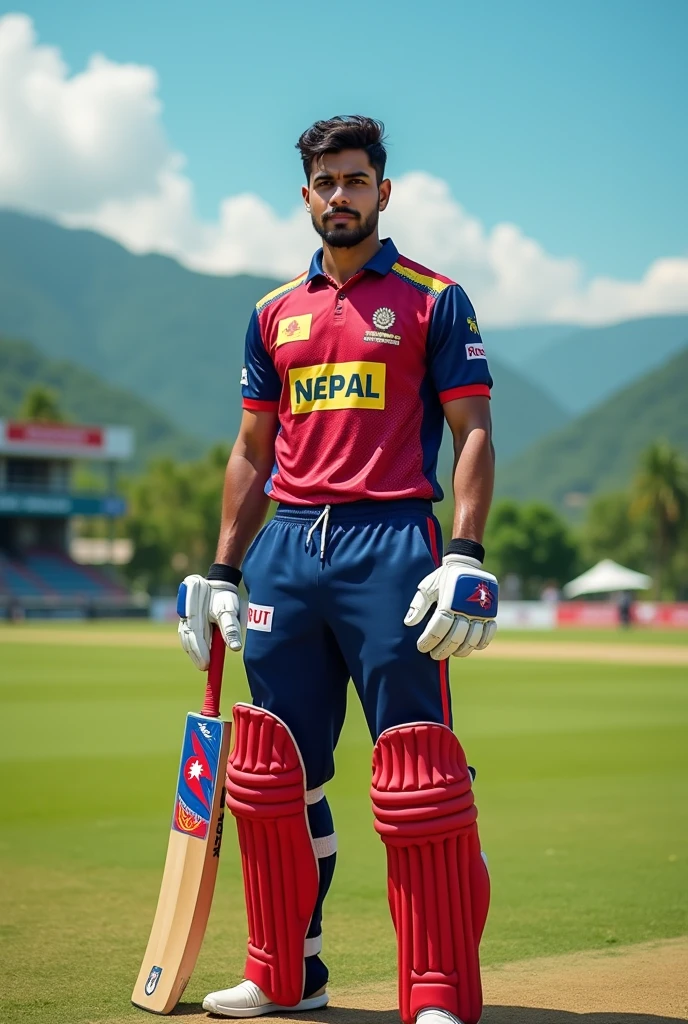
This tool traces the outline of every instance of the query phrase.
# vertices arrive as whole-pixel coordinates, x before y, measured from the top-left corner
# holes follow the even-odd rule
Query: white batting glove
[[[452,655],[465,657],[475,650],[482,650],[490,643],[497,629],[495,619],[498,602],[498,584],[495,576],[483,570],[478,560],[465,555],[451,554],[444,557],[442,565],[420,582],[404,621],[407,626],[418,625],[435,602],[437,607],[417,642],[417,649],[435,660],[443,660]]]
[[[199,670],[206,671],[209,665],[212,625],[217,624],[227,646],[234,652],[242,649],[240,622],[240,604],[237,585],[219,580],[209,580],[197,574],[193,574],[186,577],[180,585],[177,600],[177,612],[180,617],[178,629],[181,645]]]

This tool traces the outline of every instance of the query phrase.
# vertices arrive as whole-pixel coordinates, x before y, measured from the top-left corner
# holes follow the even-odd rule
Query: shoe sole
[[[238,1019],[256,1017],[272,1013],[287,1013],[304,1012],[324,1007],[330,1001],[327,992],[322,994],[305,999],[295,1006],[288,1007],[272,1003],[268,1003],[257,1007],[242,1008],[222,1006],[206,998],[203,1002],[203,1007],[206,1011],[228,1017]]]

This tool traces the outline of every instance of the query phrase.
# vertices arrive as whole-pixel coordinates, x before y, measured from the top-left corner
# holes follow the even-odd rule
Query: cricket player
[[[334,753],[345,716],[348,681],[353,680],[374,744],[372,791],[375,826],[387,848],[390,906],[397,935],[400,1013],[405,1024],[476,1024],[482,1009],[478,948],[488,909],[489,881],[478,837],[470,771],[452,725],[447,659],[485,648],[496,633],[497,580],[483,569],[482,539],[493,488],[494,459],[489,402],[492,383],[473,307],[460,285],[400,254],[391,239],[379,238],[378,221],[391,200],[382,124],[366,116],[342,116],[315,123],[297,142],[306,175],[302,201],[322,242],[307,271],[260,299],[248,326],[242,379],[243,417],[227,467],[218,553],[206,577],[188,575],[179,590],[180,641],[200,670],[208,666],[211,624],[217,624],[232,652],[242,648],[238,586],[243,577],[250,599],[243,657],[254,704],[234,707],[235,740],[227,771],[227,803],[238,821],[250,936],[244,981],[208,995],[203,1006],[213,1013],[243,1019],[279,1010],[308,1011],[327,1004],[328,971],[323,960],[322,909],[335,866],[336,834],[323,787],[334,775]],[[452,433],[455,451],[453,532],[442,557],[442,537],[431,504],[443,497],[435,472],[445,419]],[[278,503],[274,517],[263,527],[270,500]]]

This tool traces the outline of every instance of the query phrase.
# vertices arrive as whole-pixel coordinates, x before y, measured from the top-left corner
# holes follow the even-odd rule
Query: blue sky
[[[284,213],[293,205],[301,179],[293,144],[301,129],[317,117],[336,112],[367,111],[386,120],[391,139],[390,172],[423,169],[447,179],[459,200],[487,224],[513,219],[555,254],[580,256],[591,272],[636,275],[656,256],[684,254],[688,248],[688,133],[685,126],[688,95],[688,3],[605,0],[594,2],[456,2],[373,4],[353,0],[340,7],[311,2],[189,3],[153,0],[94,3],[83,0],[44,0],[21,5],[34,19],[41,41],[59,45],[72,71],[79,70],[95,50],[115,60],[152,65],[159,73],[165,124],[173,146],[186,154],[202,213],[210,214],[223,194],[255,190]]]
[[[74,0],[24,2],[19,10],[31,16],[40,43],[58,47],[72,74],[83,69],[93,52],[156,69],[164,128],[172,148],[184,154],[200,215],[212,218],[222,197],[254,191],[285,216],[297,203],[302,174],[293,145],[300,131],[317,117],[360,110],[384,118],[389,130],[391,176],[420,169],[446,181],[456,199],[488,229],[499,222],[513,222],[555,257],[577,257],[589,275],[639,278],[653,259],[688,255],[688,217],[684,183],[688,180],[687,85],[688,4],[684,0],[571,2],[503,1],[372,4],[351,0],[345,5],[274,2],[188,4],[173,0],[123,0],[109,4]]]

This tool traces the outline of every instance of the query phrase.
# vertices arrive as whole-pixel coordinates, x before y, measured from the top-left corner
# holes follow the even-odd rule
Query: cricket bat
[[[193,971],[205,932],[213,896],[219,860],[223,826],[225,793],[224,781],[232,723],[219,720],[219,706],[225,651],[225,645],[218,628],[213,626],[206,692],[201,714],[189,713],[186,720],[168,848],[157,908],[148,944],[131,998],[133,1004],[153,1013],[169,1014],[178,1003]]]

